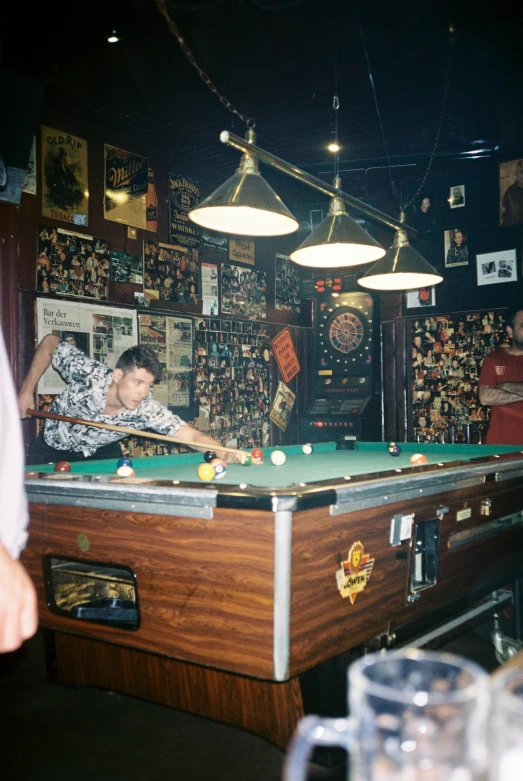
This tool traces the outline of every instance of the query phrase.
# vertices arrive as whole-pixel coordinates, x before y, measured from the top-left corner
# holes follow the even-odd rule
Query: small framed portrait
[[[461,266],[465,266],[469,264],[468,230],[464,227],[456,227],[444,231],[444,250],[445,260],[444,264],[446,268],[451,268]]]
[[[465,185],[456,185],[450,187],[449,202],[450,208],[453,209],[463,207],[465,206]]]
[[[416,290],[406,291],[406,308],[411,309],[411,308],[428,307],[435,306],[436,302],[435,290],[435,286],[430,287],[424,287]]]
[[[523,223],[523,159],[519,159],[506,162],[500,164],[499,169],[500,195],[500,226],[504,227]]]

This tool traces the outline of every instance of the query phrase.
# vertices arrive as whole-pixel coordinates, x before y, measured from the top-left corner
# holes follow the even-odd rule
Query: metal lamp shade
[[[321,268],[325,268],[351,266],[371,262],[380,258],[386,253],[382,246],[376,241],[354,220],[346,212],[344,203],[341,198],[333,198],[329,207],[329,213],[320,224],[300,246],[290,254],[291,260],[300,265]]]
[[[189,218],[200,226],[217,231],[248,236],[276,236],[291,233],[297,230],[299,224],[280,198],[258,172],[256,160],[245,154],[236,173],[195,208],[189,212]]]
[[[427,262],[408,242],[408,235],[403,231],[397,231],[393,246],[388,250],[383,258],[375,263],[358,281],[361,286],[371,289],[389,291],[409,290],[436,285],[443,281],[443,278],[432,265]]]

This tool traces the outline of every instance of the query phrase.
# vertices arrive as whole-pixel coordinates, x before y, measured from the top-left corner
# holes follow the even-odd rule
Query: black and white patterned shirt
[[[51,405],[50,412],[66,416],[123,426],[140,430],[151,429],[172,437],[185,422],[171,412],[161,403],[153,399],[151,392],[135,410],[125,410],[108,416],[103,413],[106,403],[108,389],[112,380],[112,371],[103,364],[87,356],[80,350],[67,342],[60,342],[53,356],[52,365],[60,374],[68,386]],[[59,450],[71,450],[89,456],[94,454],[98,448],[124,438],[126,435],[118,432],[48,419],[45,424],[44,438],[48,445]]]

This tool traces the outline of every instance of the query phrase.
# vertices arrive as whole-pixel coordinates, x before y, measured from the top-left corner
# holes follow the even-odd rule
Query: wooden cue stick
[[[190,447],[206,448],[205,444],[197,443],[193,444],[178,437],[169,436],[147,431],[147,432],[101,422],[85,420],[37,410],[28,408],[27,413],[31,417],[47,418],[64,422],[81,425],[106,429],[129,435],[155,439],[184,445]],[[209,444],[207,449],[212,451],[217,450],[233,454],[240,457],[240,462],[244,463],[247,454],[243,451],[219,445]]]

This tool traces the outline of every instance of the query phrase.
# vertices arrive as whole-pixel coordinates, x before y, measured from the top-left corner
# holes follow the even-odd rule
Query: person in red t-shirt
[[[523,307],[514,310],[506,315],[506,329],[511,341],[510,347],[496,349],[487,355],[483,362],[479,383],[479,396],[480,404],[491,406],[491,417],[486,439],[486,444],[508,444],[523,445]]]

